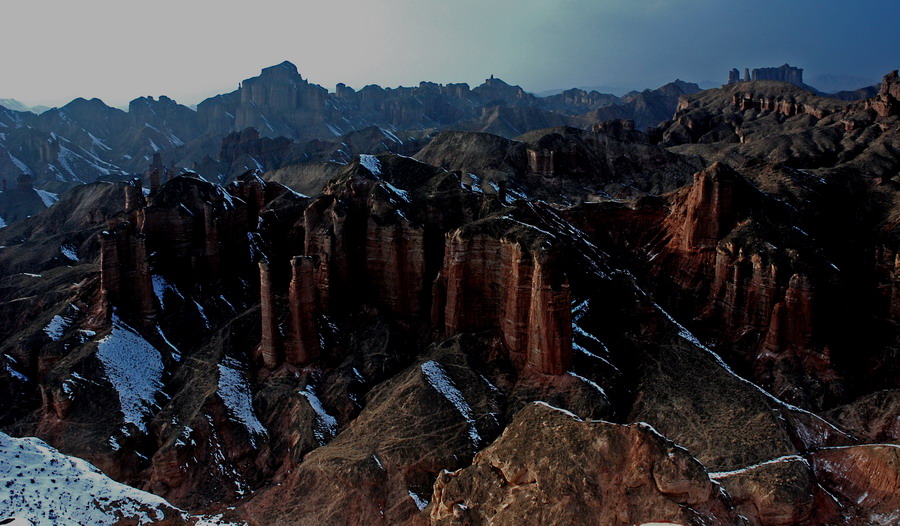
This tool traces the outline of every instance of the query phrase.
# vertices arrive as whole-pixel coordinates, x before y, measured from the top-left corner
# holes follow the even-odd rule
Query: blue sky
[[[777,66],[786,62],[804,68],[807,81],[821,74],[846,74],[875,80],[900,65],[900,2],[894,0],[843,2],[801,0],[738,2],[728,0],[453,0],[318,1],[98,0],[6,0],[0,8],[4,21],[0,37],[0,98],[15,98],[29,104],[61,105],[75,97],[98,97],[112,105],[124,105],[134,97],[167,95],[183,103],[195,103],[207,96],[233,90],[242,79],[257,75],[261,68],[287,60],[295,63],[304,77],[331,90],[338,81],[358,89],[369,83],[391,86],[416,84],[421,80],[477,84],[492,74],[533,91],[580,86],[609,86],[621,89],[655,87],[675,79],[724,82],[730,68]]]

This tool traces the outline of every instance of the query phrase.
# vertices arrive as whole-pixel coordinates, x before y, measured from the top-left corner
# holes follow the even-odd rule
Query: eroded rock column
[[[316,359],[321,354],[321,349],[316,320],[316,295],[314,277],[314,261],[312,257],[304,256],[298,256],[291,259],[292,278],[289,289],[289,323],[285,345],[285,359],[288,363],[300,366],[305,365]]]

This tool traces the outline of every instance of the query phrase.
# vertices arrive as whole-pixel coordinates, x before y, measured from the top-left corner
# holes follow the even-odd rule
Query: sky
[[[233,91],[241,80],[258,75],[262,68],[288,60],[296,64],[303,78],[332,90],[339,81],[357,89],[369,84],[393,87],[427,80],[441,83],[466,82],[475,87],[491,74],[532,91],[603,85],[619,90],[654,88],[678,78],[694,82],[724,83],[730,68],[778,66],[785,63],[804,68],[805,81],[822,74],[850,75],[873,80],[900,66],[900,2],[893,0],[842,2],[827,0],[759,0],[752,2],[717,0],[356,0],[327,1],[221,0],[4,0],[0,5],[0,98],[14,98],[28,105],[59,106],[77,97],[98,97],[111,106],[124,106],[135,97],[166,95],[184,104],[194,104],[211,95]]]

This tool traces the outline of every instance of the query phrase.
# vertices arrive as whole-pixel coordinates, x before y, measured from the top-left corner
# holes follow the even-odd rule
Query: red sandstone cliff
[[[447,334],[488,329],[499,326],[502,340],[510,354],[510,359],[520,367],[526,366],[545,374],[564,374],[572,362],[571,302],[569,287],[559,261],[554,256],[551,236],[537,228],[505,218],[485,220],[450,234],[447,239],[444,266],[435,282],[433,322]]]

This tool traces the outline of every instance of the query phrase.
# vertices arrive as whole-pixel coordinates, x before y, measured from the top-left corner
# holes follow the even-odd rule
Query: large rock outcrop
[[[702,465],[687,452],[657,433],[649,426],[639,424],[624,426],[601,421],[583,421],[569,412],[538,402],[526,406],[493,444],[479,453],[470,467],[452,473],[444,472],[436,481],[430,515],[431,525],[476,524],[510,525],[526,523],[609,524],[675,523],[690,524],[699,519],[706,524],[737,524],[741,521],[729,507],[725,497],[709,479]]]
[[[539,230],[514,220],[499,218],[472,224],[448,236],[443,267],[435,283],[433,321],[446,335],[499,327],[502,341],[509,350],[511,361],[521,367],[527,366],[545,374],[564,374],[572,362],[571,298],[568,283],[557,255],[553,253],[552,238]]]

